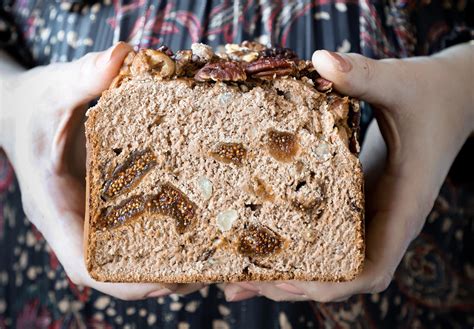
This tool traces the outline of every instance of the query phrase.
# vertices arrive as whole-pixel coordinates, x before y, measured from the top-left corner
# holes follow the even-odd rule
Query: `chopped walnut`
[[[257,43],[253,42],[244,42],[240,45],[236,44],[229,44],[225,45],[225,52],[228,58],[232,60],[237,61],[251,62],[259,58],[259,51],[260,47],[257,45],[263,46]]]
[[[210,46],[200,43],[195,43],[191,44],[192,54],[196,56],[199,61],[207,63],[208,62],[213,58],[214,54],[213,50]]]
[[[144,49],[139,52],[134,58],[131,67],[131,73],[134,75],[140,75],[146,73],[151,73],[158,77],[163,78],[167,78],[172,76],[175,72],[175,63],[169,56],[162,52],[157,50],[148,49]]]

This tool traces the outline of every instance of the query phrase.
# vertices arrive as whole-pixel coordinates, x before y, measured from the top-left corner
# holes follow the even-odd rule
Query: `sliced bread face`
[[[297,75],[303,71],[295,58],[282,58],[291,64],[292,73],[286,69],[283,74],[273,73],[264,77],[253,75],[261,73],[246,69],[251,63],[213,54],[205,61],[194,56],[185,68],[179,66],[179,55],[160,51],[159,56],[167,56],[174,65],[172,75],[166,70],[167,60],[154,67],[153,57],[144,58],[148,69],[133,69],[139,55],[129,58],[120,75],[95,106],[89,110],[86,128],[88,158],[87,169],[87,208],[85,238],[86,265],[92,277],[100,281],[121,282],[167,282],[172,283],[259,280],[305,280],[338,281],[351,280],[361,271],[364,257],[363,200],[363,177],[357,154],[358,102],[336,94],[326,87],[328,82],[319,78]],[[228,62],[242,70],[225,75],[214,67],[228,68]],[[257,60],[265,60],[265,49],[259,49]]]

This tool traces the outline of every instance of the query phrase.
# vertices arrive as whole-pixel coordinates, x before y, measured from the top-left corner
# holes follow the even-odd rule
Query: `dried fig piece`
[[[99,225],[100,228],[110,228],[124,223],[144,213],[145,209],[145,198],[141,196],[133,196],[121,202],[118,206],[116,206],[107,210],[105,214],[101,219]]]
[[[244,163],[243,162],[247,155],[247,151],[244,146],[240,143],[219,143],[215,148],[210,154],[215,159],[224,163],[231,163],[240,166]]]
[[[151,73],[158,77],[163,78],[167,78],[172,76],[175,72],[175,64],[173,60],[167,55],[163,52],[157,50],[147,49],[141,49],[138,53],[133,60],[131,67],[131,73],[134,75],[138,75],[146,73]]]
[[[282,131],[278,131],[274,129],[270,129],[267,134],[267,147],[269,152],[272,157],[279,161],[284,162],[291,162],[298,152],[299,148],[298,137],[293,133]]]
[[[248,64],[245,69],[246,73],[256,78],[269,77],[290,75],[295,73],[296,68],[295,63],[289,60],[284,59],[272,58],[261,58],[257,60]]]
[[[195,222],[197,210],[197,206],[180,190],[169,183],[162,184],[158,194],[148,197],[146,203],[146,208],[148,211],[158,213],[175,219],[175,226],[178,233],[181,234],[187,231],[192,225]]]
[[[222,62],[209,63],[200,69],[195,75],[195,80],[203,82],[206,81],[245,81],[247,78],[246,73],[238,63],[225,61],[220,61]]]
[[[109,200],[128,190],[138,183],[143,177],[157,162],[154,153],[149,149],[144,149],[146,150],[132,152],[127,158],[124,163],[116,167],[113,172],[110,179],[106,181],[102,194],[102,196],[105,200]]]
[[[265,227],[251,224],[240,234],[237,244],[237,251],[241,254],[245,256],[252,257],[256,256],[261,257],[269,256],[278,252],[281,250],[283,243],[283,239],[277,234]]]

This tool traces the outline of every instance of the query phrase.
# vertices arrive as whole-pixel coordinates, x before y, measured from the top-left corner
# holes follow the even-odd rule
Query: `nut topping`
[[[158,77],[163,78],[167,78],[172,76],[175,72],[175,64],[173,60],[167,55],[163,52],[157,50],[147,49],[143,49],[145,50],[140,50],[133,60],[131,67],[131,73],[134,75],[138,75],[146,73],[151,73]]]
[[[250,62],[255,60],[259,57],[259,53],[260,47],[256,46],[258,45],[263,46],[255,42],[244,42],[240,45],[236,44],[225,44],[225,51],[228,58],[235,61],[239,61]]]
[[[322,78],[316,78],[315,82],[315,86],[318,91],[323,92],[329,92],[332,90],[333,84],[332,82],[326,79]]]
[[[263,49],[260,53],[261,56],[265,58],[289,59],[293,60],[298,58],[298,55],[292,50],[288,48],[276,47],[272,47],[274,48],[269,48]]]
[[[283,243],[281,237],[267,228],[266,227],[254,225],[252,224],[240,235],[237,247],[237,251],[242,255],[251,257],[256,256],[264,257],[275,253],[281,250]]]
[[[222,62],[210,63],[207,64],[197,72],[194,78],[198,81],[204,82],[205,81],[245,81],[247,78],[246,73],[238,63],[221,61]]]
[[[123,164],[117,166],[113,172],[111,178],[106,181],[102,195],[105,200],[107,200],[114,198],[125,191],[129,189],[140,181],[143,176],[157,163],[156,157],[151,150],[147,149],[143,151],[135,151],[130,154]]]
[[[285,59],[273,58],[261,58],[247,65],[245,69],[246,73],[252,76],[257,78],[268,77],[281,76],[290,75],[295,73],[295,66],[294,62]]]
[[[214,54],[212,47],[209,46],[201,43],[194,43],[191,45],[192,53],[198,60],[198,61],[206,63],[210,61],[213,58]]]

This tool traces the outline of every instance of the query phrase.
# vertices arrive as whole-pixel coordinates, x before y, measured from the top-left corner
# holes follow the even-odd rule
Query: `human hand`
[[[15,169],[22,194],[22,201],[25,213],[46,239],[73,283],[91,287],[118,298],[130,300],[162,296],[172,293],[184,294],[199,289],[203,285],[123,284],[97,282],[90,277],[84,264],[83,245],[83,229],[85,197],[85,140],[83,128],[84,115],[87,104],[107,88],[118,71],[124,58],[132,48],[124,43],[120,43],[104,52],[91,53],[75,62],[48,65],[8,76],[0,90],[0,114],[1,123],[0,146],[4,148]]]
[[[474,130],[474,119],[472,87],[474,74],[473,70],[474,46],[462,45],[447,50],[434,56],[405,59],[372,60],[356,54],[337,54],[319,50],[313,54],[313,63],[321,76],[334,82],[335,89],[343,94],[357,97],[370,103],[376,108],[375,116],[377,120],[369,129],[360,155],[366,178],[366,257],[364,269],[360,276],[350,282],[334,283],[293,281],[277,282],[252,282],[229,284],[225,286],[226,299],[233,301],[242,300],[258,295],[263,295],[274,300],[313,300],[323,302],[344,300],[355,294],[381,292],[387,288],[397,267],[410,243],[420,232],[452,162],[470,133]]]

